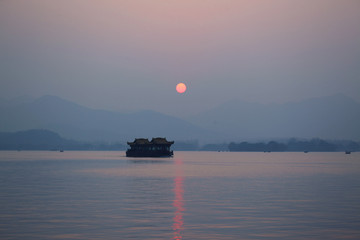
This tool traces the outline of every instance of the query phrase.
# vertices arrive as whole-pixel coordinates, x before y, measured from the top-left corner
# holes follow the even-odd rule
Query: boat
[[[170,150],[171,145],[174,144],[174,141],[167,141],[166,138],[156,137],[158,138],[152,138],[151,142],[146,138],[137,138],[132,142],[127,142],[127,143],[130,147],[131,148],[126,151],[126,156],[129,157],[172,157],[174,152]]]
[[[345,151],[345,154],[351,154],[351,151]]]

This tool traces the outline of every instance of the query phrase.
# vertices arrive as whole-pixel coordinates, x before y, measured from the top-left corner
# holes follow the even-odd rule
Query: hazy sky
[[[11,98],[22,95],[41,96],[47,94],[56,95],[90,107],[115,110],[130,109],[151,109],[171,114],[184,115],[207,109],[231,99],[239,99],[264,103],[296,101],[312,97],[343,93],[360,102],[360,0],[270,0],[98,0],[71,0],[67,1],[45,0],[1,0],[0,5],[0,93],[2,98]],[[185,94],[178,94],[174,89],[178,82],[186,82],[188,89]]]

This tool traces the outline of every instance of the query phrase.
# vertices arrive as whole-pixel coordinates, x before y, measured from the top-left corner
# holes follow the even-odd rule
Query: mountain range
[[[208,111],[182,119],[149,110],[145,110],[132,113],[127,113],[102,110],[88,108],[58,97],[48,95],[36,99],[24,98],[8,101],[1,99],[0,104],[0,131],[6,132],[33,129],[47,129],[58,133],[64,138],[85,141],[110,141],[123,142],[131,140],[136,137],[166,137],[171,140],[182,140],[188,141],[197,139],[203,142],[214,142],[258,139],[285,138],[312,138],[360,140],[360,104],[347,96],[339,95],[309,99],[304,101],[281,104],[267,104],[252,103],[236,100],[225,103]]]
[[[261,139],[288,138],[294,137],[299,138],[347,139],[360,140],[360,104],[349,97],[341,94],[336,95],[309,99],[298,102],[291,102],[283,104],[269,104],[267,105],[234,100],[223,104],[206,112],[193,116],[188,120],[195,124],[201,124],[202,127],[215,131],[220,132],[230,138],[236,140]]]
[[[124,141],[132,140],[136,137],[149,137],[165,136],[170,139],[178,139],[187,140],[198,139],[202,137],[212,137],[210,132],[184,120],[156,112],[148,110],[141,111],[133,113],[124,113],[102,110],[88,108],[55,96],[47,95],[34,100],[19,101],[19,100],[7,102],[2,101],[0,108],[1,115],[0,122],[0,131],[14,131],[32,129],[47,129],[58,133],[63,137],[70,139],[85,141]]]

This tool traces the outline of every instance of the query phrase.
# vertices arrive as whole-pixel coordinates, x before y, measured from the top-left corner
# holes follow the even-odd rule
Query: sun
[[[185,92],[187,88],[185,84],[183,83],[178,83],[176,86],[176,91],[179,93],[184,93]]]

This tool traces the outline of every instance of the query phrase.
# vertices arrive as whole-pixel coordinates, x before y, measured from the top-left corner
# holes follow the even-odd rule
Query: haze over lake
[[[2,151],[0,157],[0,239],[183,239],[211,239],[215,240],[232,239],[360,239],[360,157],[358,153],[347,155],[343,153],[230,153],[202,152],[175,152],[174,158],[147,159],[137,158],[124,158],[125,152],[50,152],[24,151],[20,152]]]
[[[359,59],[360,25],[360,3],[356,0],[339,1],[335,0],[299,1],[278,0],[268,1],[238,0],[177,0],[173,1],[149,0],[90,1],[86,0],[60,1],[36,0],[19,1],[3,0],[0,4],[0,98],[10,99],[18,96],[29,95],[37,98],[47,94],[58,96],[91,108],[119,111],[126,109],[130,111],[148,109],[179,117],[209,110],[226,102],[236,100],[265,104],[297,102],[311,98],[329,96],[341,93],[360,103]],[[187,92],[179,95],[174,88],[180,81],[187,85]]]

